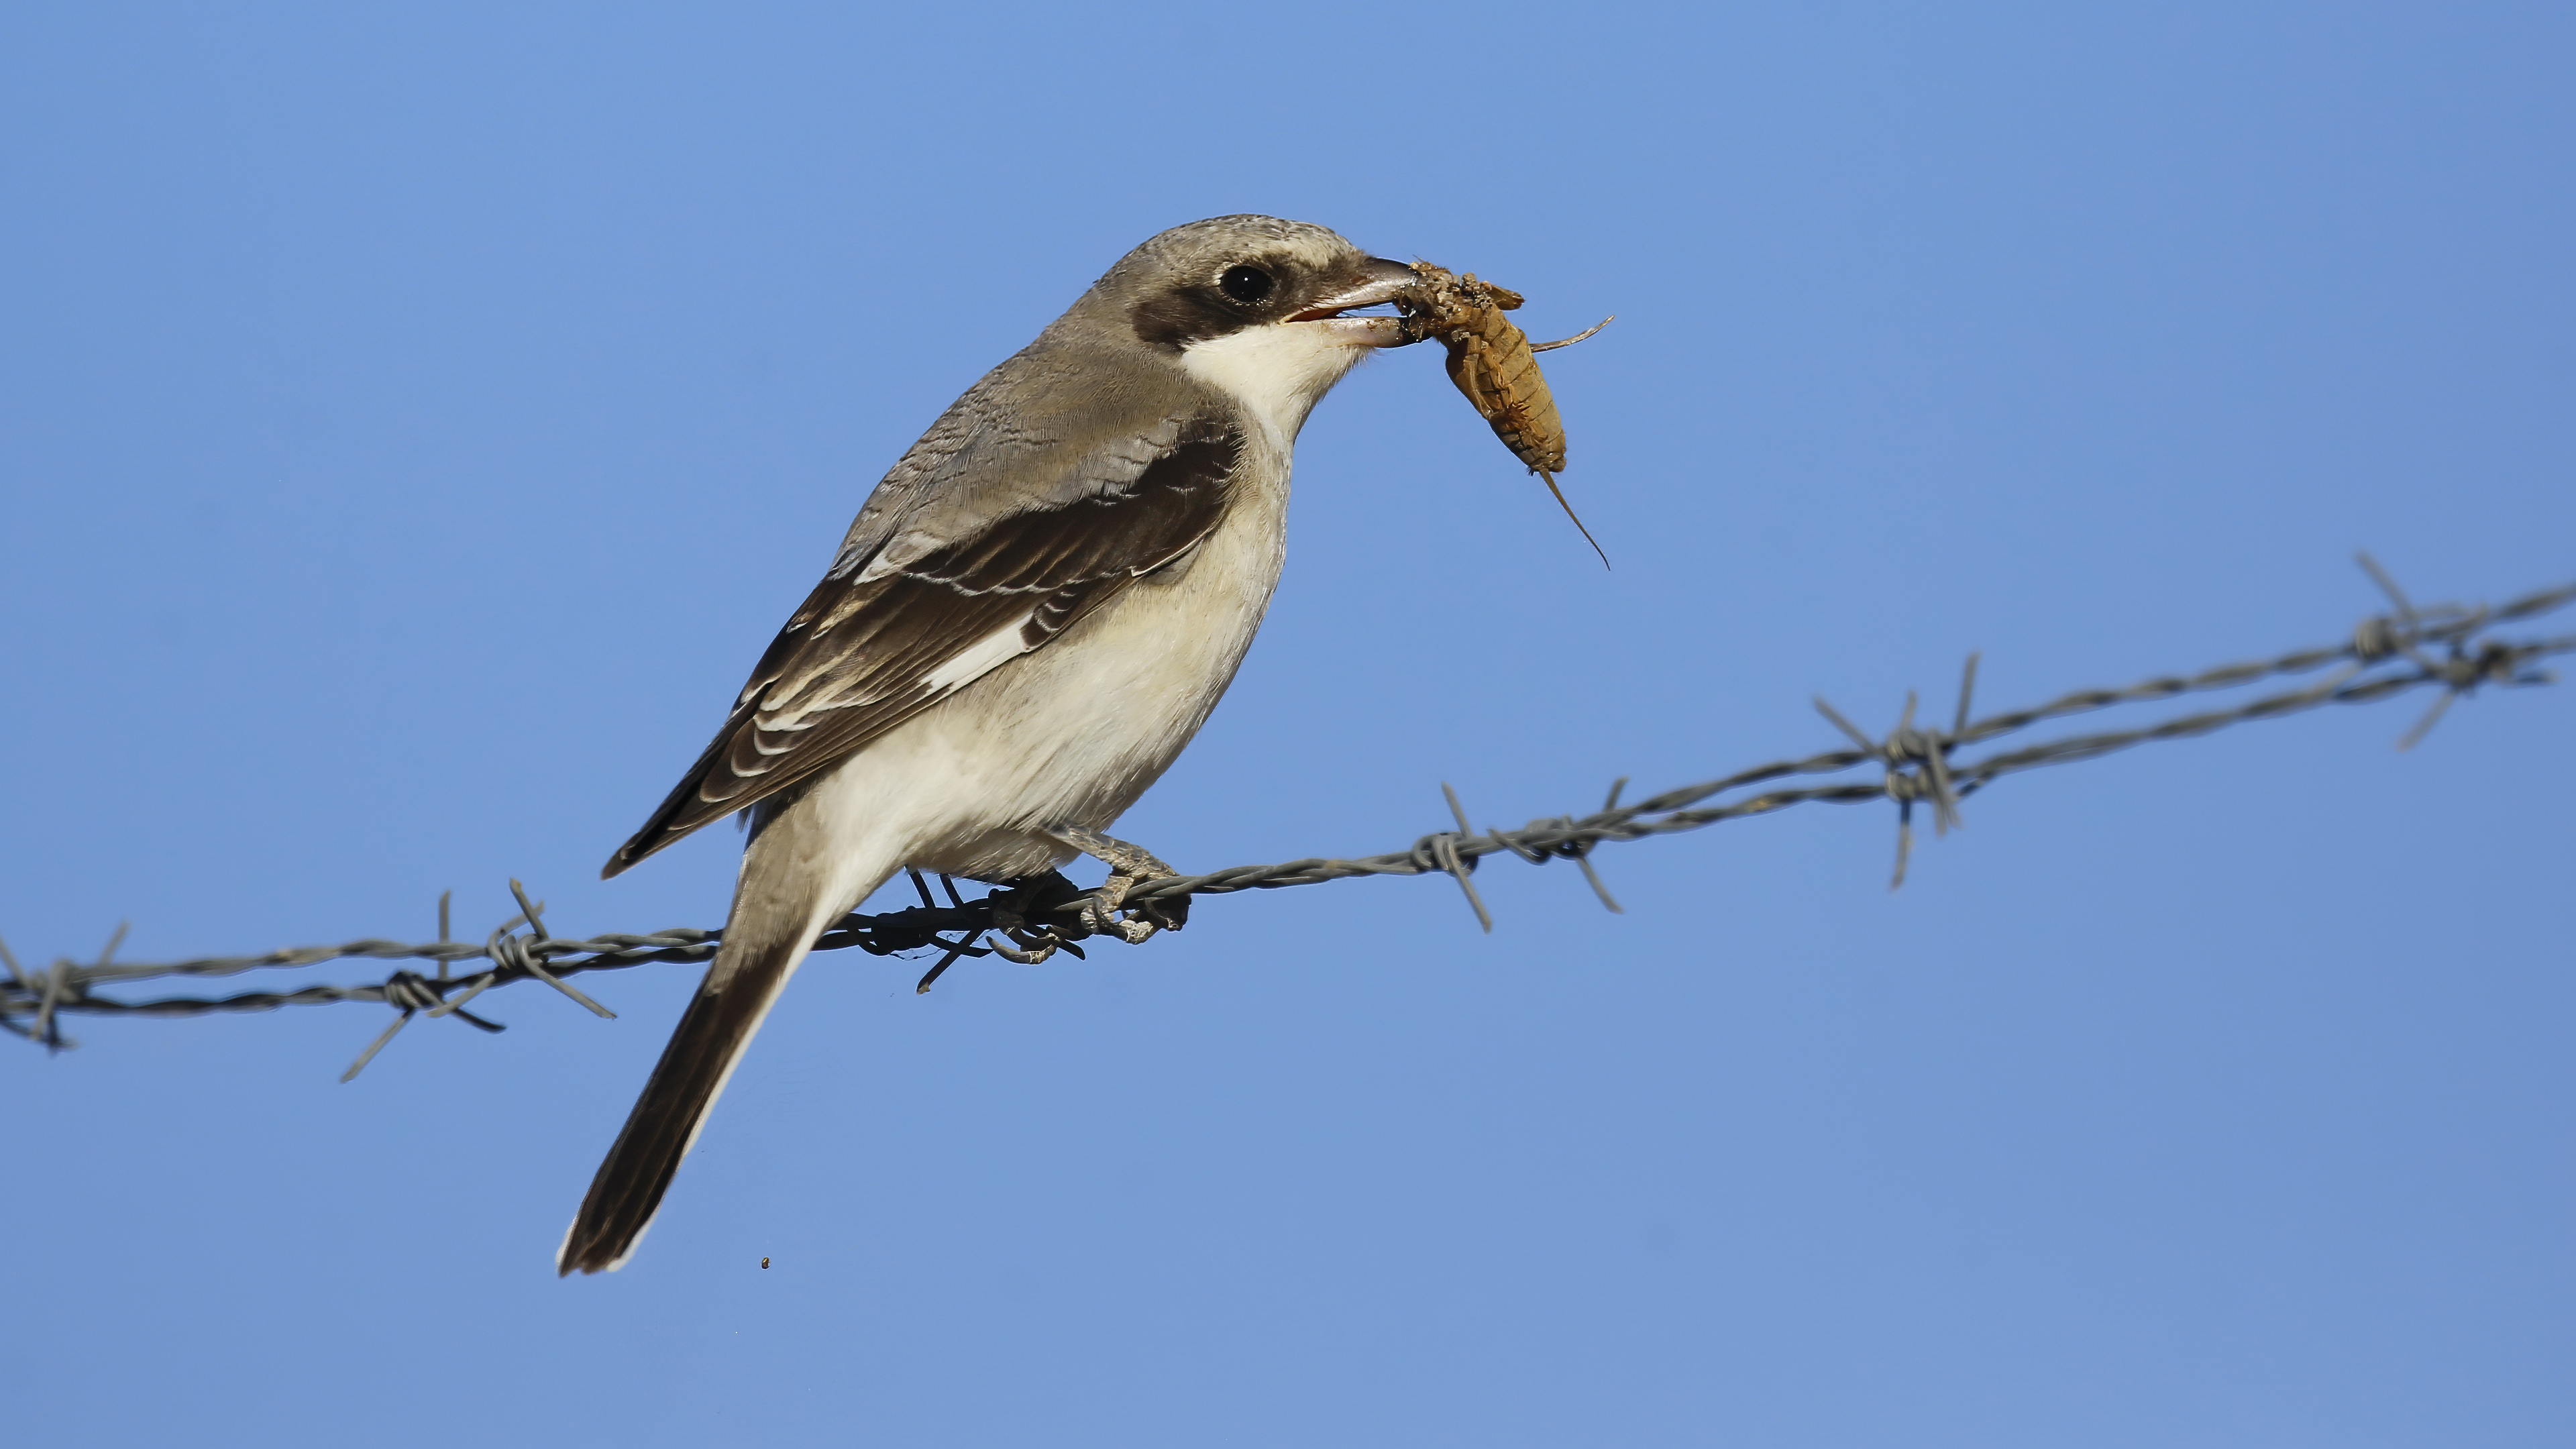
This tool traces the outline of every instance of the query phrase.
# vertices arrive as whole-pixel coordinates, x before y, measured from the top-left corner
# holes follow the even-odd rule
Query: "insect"
[[[1446,347],[1448,376],[1514,455],[1545,481],[1554,497],[1608,566],[1606,554],[1567,502],[1553,475],[1565,469],[1567,438],[1555,403],[1534,354],[1583,341],[1600,331],[1610,318],[1578,335],[1538,345],[1504,314],[1524,304],[1521,294],[1426,262],[1412,264],[1422,286],[1411,300],[1417,310],[1404,319],[1409,341],[1437,338]]]

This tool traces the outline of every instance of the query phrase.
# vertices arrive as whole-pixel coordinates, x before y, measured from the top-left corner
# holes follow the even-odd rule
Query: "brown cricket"
[[[1422,284],[1404,321],[1407,342],[1438,338],[1447,350],[1447,371],[1452,381],[1515,456],[1543,479],[1565,512],[1608,567],[1607,556],[1569,505],[1553,476],[1567,467],[1567,441],[1561,418],[1534,354],[1585,340],[1601,330],[1611,318],[1573,337],[1536,345],[1504,313],[1521,307],[1524,299],[1516,292],[1423,261],[1412,265]]]

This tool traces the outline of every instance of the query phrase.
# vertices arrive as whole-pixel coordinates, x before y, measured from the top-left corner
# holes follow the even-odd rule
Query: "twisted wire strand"
[[[2008,776],[2340,704],[2369,704],[2428,687],[2441,691],[2424,717],[2397,742],[2411,748],[2455,700],[2486,686],[2523,687],[2555,682],[2538,661],[2576,651],[2576,635],[2504,640],[2496,630],[2576,603],[2576,582],[2531,592],[2498,607],[2415,606],[2367,554],[2360,561],[2391,599],[2392,611],[2365,618],[2346,641],[2112,688],[2073,691],[2036,706],[1970,719],[1978,658],[1969,656],[1950,729],[1918,727],[1912,695],[1897,728],[1874,740],[1820,698],[1816,707],[1854,746],[1753,767],[1622,804],[1623,778],[1598,811],[1476,833],[1455,792],[1443,786],[1457,828],[1424,835],[1403,850],[1356,858],[1315,857],[1143,881],[1127,890],[1124,904],[1292,887],[1366,876],[1445,874],[1456,880],[1484,930],[1493,921],[1471,878],[1483,858],[1507,853],[1533,864],[1573,859],[1608,910],[1621,910],[1588,858],[1599,844],[1656,838],[1808,804],[1890,801],[1899,806],[1895,886],[1903,882],[1916,805],[1929,804],[1938,831],[1958,824],[1959,802]],[[123,926],[94,963],[58,960],[43,972],[26,971],[0,942],[0,1029],[59,1050],[64,1015],[187,1017],[349,1001],[390,1005],[399,1013],[342,1077],[353,1077],[414,1015],[456,1016],[487,1032],[504,1028],[462,1008],[487,991],[534,978],[601,1016],[614,1015],[563,978],[658,963],[702,963],[714,957],[722,931],[692,927],[558,939],[544,929],[541,904],[510,882],[520,911],[479,943],[448,939],[445,896],[441,900],[441,940],[414,944],[381,938],[163,963],[116,963]],[[1090,935],[1081,910],[1092,894],[1068,888],[1001,888],[970,902],[949,881],[945,905],[917,878],[922,905],[842,918],[815,943],[818,952],[855,948],[879,957],[933,949],[942,953],[921,988],[963,955],[1039,959]],[[100,994],[100,989],[155,979],[222,977],[353,959],[434,962],[435,978],[403,966],[377,982],[142,1000]],[[1959,752],[2051,721],[2332,670],[2312,684],[2133,728],[2066,735],[1969,759]],[[1864,770],[1877,776],[1810,785],[1781,782]],[[997,931],[1035,952],[980,943]]]

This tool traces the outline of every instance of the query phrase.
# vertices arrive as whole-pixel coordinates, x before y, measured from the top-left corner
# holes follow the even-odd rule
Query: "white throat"
[[[1251,326],[1226,336],[1188,344],[1182,355],[1183,368],[1193,377],[1235,398],[1259,421],[1280,453],[1287,454],[1314,404],[1370,350],[1344,341],[1323,328],[1299,322]]]

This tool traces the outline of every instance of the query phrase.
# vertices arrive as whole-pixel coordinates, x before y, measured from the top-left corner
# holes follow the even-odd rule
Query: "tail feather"
[[[825,926],[889,879],[903,859],[901,840],[864,821],[854,824],[807,789],[774,796],[757,808],[721,947],[594,1180],[558,1252],[559,1275],[614,1270],[632,1254],[747,1046]]]
[[[616,1142],[601,1165],[558,1254],[559,1275],[615,1270],[632,1253],[652,1220],[671,1181],[749,1043],[807,949],[808,939],[776,943],[763,957],[727,974],[710,972],[709,983],[692,998]]]

